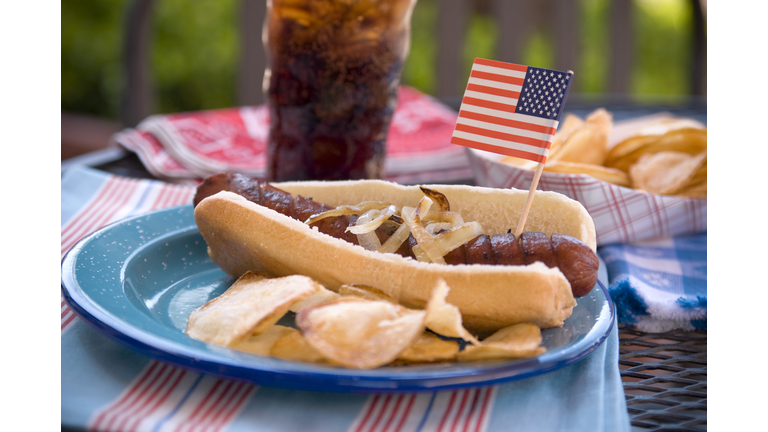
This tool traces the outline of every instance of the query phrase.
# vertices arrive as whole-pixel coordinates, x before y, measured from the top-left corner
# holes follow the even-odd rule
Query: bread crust
[[[445,265],[420,262],[397,255],[374,252],[321,233],[301,222],[249,201],[234,193],[225,191],[204,199],[195,209],[195,218],[212,260],[231,276],[238,277],[249,270],[263,271],[278,276],[301,274],[311,277],[331,290],[337,290],[342,284],[360,284],[378,288],[407,307],[423,308],[438,280],[443,278],[451,289],[447,301],[461,309],[465,327],[474,333],[482,335],[519,322],[529,322],[544,328],[559,326],[570,316],[576,303],[569,284],[558,268],[549,268],[538,262],[525,266]],[[528,192],[453,185],[424,185],[446,195],[453,211],[459,211],[465,221],[478,221],[488,234],[498,234],[516,226]],[[403,206],[414,206],[423,195],[418,186],[404,186],[377,180],[335,182],[298,182],[276,183],[274,187],[333,206],[376,200]],[[560,194],[537,191],[526,224],[525,231],[539,231],[550,235],[555,232],[576,237],[595,250],[596,241],[593,221],[581,204]]]

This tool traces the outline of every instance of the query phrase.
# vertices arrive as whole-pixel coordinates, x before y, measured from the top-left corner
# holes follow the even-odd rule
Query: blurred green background
[[[155,111],[162,113],[219,108],[236,105],[236,79],[239,43],[238,16],[238,0],[159,0],[155,6],[151,50],[152,78],[155,94]],[[64,0],[61,5],[62,32],[61,63],[61,108],[63,112],[81,113],[112,120],[118,119],[121,73],[121,39],[128,0]],[[690,66],[693,55],[691,31],[693,16],[691,2],[684,0],[634,0],[635,58],[631,81],[631,94],[638,99],[689,94]],[[579,72],[578,94],[597,95],[606,92],[609,0],[577,0],[581,23],[581,57],[575,69]],[[431,94],[435,92],[437,0],[419,0],[413,14],[411,51],[403,72],[402,82]],[[468,74],[473,57],[493,57],[497,42],[498,28],[490,15],[478,11],[470,18],[462,73]],[[554,67],[553,42],[545,33],[535,33],[525,44],[523,63],[543,67]]]

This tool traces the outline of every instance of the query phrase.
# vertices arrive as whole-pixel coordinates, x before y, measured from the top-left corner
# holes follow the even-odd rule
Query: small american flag
[[[548,155],[550,146],[558,125],[574,73],[531,67],[491,60],[475,58],[451,142],[459,145],[545,163]]]

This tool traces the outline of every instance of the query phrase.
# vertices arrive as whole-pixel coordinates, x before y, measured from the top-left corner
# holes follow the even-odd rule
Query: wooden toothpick
[[[515,239],[519,240],[525,224],[527,217],[529,211],[534,197],[534,194],[544,167],[544,163],[539,163],[535,172],[527,198],[517,229],[515,233]]]

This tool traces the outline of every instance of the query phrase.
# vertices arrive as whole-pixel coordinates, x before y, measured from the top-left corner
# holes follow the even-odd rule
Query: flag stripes
[[[519,130],[537,132],[544,135],[555,135],[556,129],[551,127],[529,123],[514,119],[515,116],[510,116],[507,118],[496,117],[467,109],[461,113],[465,121],[461,122],[468,125],[473,120],[480,122],[497,124],[497,125],[511,128],[515,128]]]
[[[473,105],[483,106],[513,113],[515,113],[518,102],[518,97],[509,97],[500,91],[490,92],[481,92],[470,90],[469,88],[464,92],[463,102]]]
[[[516,102],[515,100],[480,97],[482,98],[474,97],[471,92],[469,95],[465,95],[462,100],[462,105],[470,105],[488,109],[493,111],[497,111],[496,115],[500,116],[504,113],[516,113]],[[461,110],[457,119],[457,124],[462,120]]]
[[[471,91],[473,93],[482,93],[494,95],[499,96],[505,98],[512,99],[516,101],[520,95],[520,86],[510,86],[516,89],[514,90],[507,90],[479,84],[473,83],[467,84],[467,92]]]
[[[496,130],[483,129],[482,125],[478,126],[474,124],[475,122],[469,121],[464,123],[456,125],[456,131],[465,132],[472,134],[481,135],[485,137],[503,140],[514,140],[518,142],[541,148],[546,148],[550,142],[546,138],[542,139],[542,134],[534,132],[519,131],[517,128],[508,128],[500,127]],[[519,134],[508,133],[513,131],[522,133]]]
[[[503,70],[521,72],[526,72],[528,68],[527,66],[510,63],[487,59],[480,58],[476,58],[474,62],[478,67],[478,69],[482,69],[487,66],[488,67],[498,68]]]
[[[552,135],[555,133],[557,124],[553,125],[551,120],[527,116],[523,114],[511,113],[497,111],[474,105],[461,106],[461,112],[459,117],[467,117],[462,114],[464,111],[488,115],[488,116],[497,118],[499,122],[503,123],[505,120],[509,121],[513,121],[521,123],[525,123],[531,126],[542,126],[540,132],[545,132],[551,130]]]
[[[547,70],[491,60],[476,58],[472,67],[451,142],[459,145],[545,163],[554,136],[570,82],[570,73]]]
[[[504,146],[496,140],[498,144],[490,143],[484,143],[476,141],[472,139],[465,139],[461,137],[461,133],[455,134],[452,140],[453,143],[477,149],[506,155],[535,161],[542,163],[546,162],[539,154],[517,149],[511,149]]]

